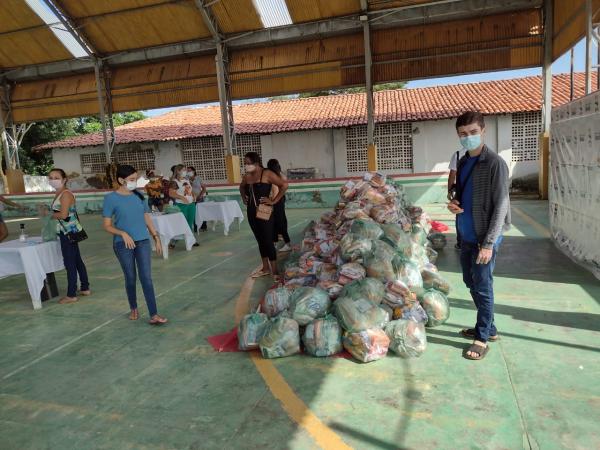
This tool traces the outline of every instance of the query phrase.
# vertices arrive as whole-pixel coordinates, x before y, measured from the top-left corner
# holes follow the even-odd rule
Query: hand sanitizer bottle
[[[27,236],[25,232],[25,224],[21,223],[20,226],[20,230],[19,241],[22,242],[26,242],[27,238]]]

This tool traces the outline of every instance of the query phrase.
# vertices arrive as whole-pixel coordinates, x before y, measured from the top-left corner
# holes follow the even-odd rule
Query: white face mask
[[[54,189],[57,190],[61,188],[64,184],[64,182],[63,180],[55,179],[50,179],[49,182],[50,186]]]
[[[250,173],[255,171],[256,169],[256,165],[252,164],[246,164],[245,167],[245,172]]]
[[[127,189],[131,191],[135,190],[137,187],[137,182],[133,181],[127,181],[126,184]]]

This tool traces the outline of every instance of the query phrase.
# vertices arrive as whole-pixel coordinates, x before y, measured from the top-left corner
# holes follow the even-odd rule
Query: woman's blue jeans
[[[135,241],[135,249],[128,249],[123,241],[118,241],[113,244],[114,251],[121,265],[125,278],[125,285],[130,309],[137,309],[136,274],[136,267],[140,279],[150,317],[157,315],[157,310],[155,294],[151,274],[151,254],[152,250],[150,240]]]

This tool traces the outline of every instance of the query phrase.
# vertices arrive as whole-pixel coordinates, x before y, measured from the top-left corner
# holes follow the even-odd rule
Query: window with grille
[[[133,148],[126,148],[120,149],[114,154],[113,160],[119,164],[125,164],[130,165],[140,172],[152,169],[155,169],[155,155],[152,148],[143,148],[139,147]]]
[[[541,111],[517,113],[512,115],[512,162],[531,161],[537,161],[539,158],[539,136],[542,128]]]
[[[236,149],[233,154],[240,156],[240,164],[243,174],[244,159],[244,155],[249,152],[257,152],[262,160],[262,151],[260,135],[256,134],[245,134],[243,135],[236,135]],[[263,164],[266,166],[267,161],[263,161]]]
[[[218,182],[226,181],[227,177],[225,162],[225,151],[222,136],[215,136],[182,140],[181,144],[183,155],[183,163],[189,166],[193,166],[202,179],[207,181]],[[236,135],[236,149],[233,154],[240,156],[240,164],[243,169],[243,156],[248,152],[253,151],[258,153],[262,157],[262,152],[260,135],[252,134],[254,135]]]
[[[412,124],[407,122],[375,124],[374,138],[378,151],[378,166],[380,170],[389,171],[412,171],[413,164]],[[367,151],[367,125],[346,128],[347,171],[350,174],[360,174],[368,170]]]
[[[103,153],[98,153],[80,154],[80,160],[82,172],[88,174],[92,174],[103,173],[107,164],[106,154],[102,152]]]
[[[222,136],[211,136],[198,138],[188,139],[180,141],[183,155],[183,163],[188,166],[193,166],[196,170],[197,174],[205,181],[211,182],[221,182],[227,179],[224,158],[225,154]]]

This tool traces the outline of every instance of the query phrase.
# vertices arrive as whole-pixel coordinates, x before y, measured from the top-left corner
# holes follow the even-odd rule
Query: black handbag
[[[67,232],[62,220],[58,218],[58,221],[63,229],[65,237],[68,239],[71,244],[75,244],[88,239],[88,236],[84,229],[76,232],[70,232],[72,233]],[[78,216],[77,211],[75,214],[78,221],[81,223]]]

